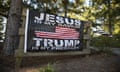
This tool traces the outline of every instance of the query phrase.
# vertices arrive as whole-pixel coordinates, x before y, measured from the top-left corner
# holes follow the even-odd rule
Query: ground
[[[103,53],[101,54],[86,55],[84,56],[67,56],[55,58],[55,57],[46,58],[45,56],[45,58],[37,57],[27,58],[23,59],[21,66],[21,69],[20,67],[19,72],[39,72],[39,69],[42,68],[46,67],[49,63],[50,65],[54,70],[56,72],[120,72],[120,56],[114,55],[108,55]]]

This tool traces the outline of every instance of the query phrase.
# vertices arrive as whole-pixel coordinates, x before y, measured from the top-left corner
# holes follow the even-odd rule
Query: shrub
[[[50,64],[48,64],[47,67],[40,68],[39,72],[54,72],[54,70]]]
[[[118,34],[113,35],[113,37],[102,36],[98,37],[92,38],[91,43],[90,45],[96,47],[112,47],[117,48],[115,47],[120,48],[120,33]]]

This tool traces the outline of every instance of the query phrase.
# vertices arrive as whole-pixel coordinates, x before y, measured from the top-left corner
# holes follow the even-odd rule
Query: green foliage
[[[91,46],[93,46],[98,52],[102,52],[107,54],[110,55],[112,54],[112,52],[111,48],[120,48],[120,33],[116,34],[114,34],[113,37],[102,36],[98,37],[92,38],[91,42]]]
[[[102,36],[93,38],[91,42],[91,46],[97,47],[101,47],[99,48],[103,47],[101,48],[110,47],[115,47],[113,48],[117,47],[120,48],[120,33],[113,35],[113,37]]]
[[[8,11],[10,7],[10,0],[0,0],[0,15],[5,16],[3,17],[8,17]]]
[[[40,68],[39,72],[54,72],[54,70],[50,64],[48,64],[47,67]]]

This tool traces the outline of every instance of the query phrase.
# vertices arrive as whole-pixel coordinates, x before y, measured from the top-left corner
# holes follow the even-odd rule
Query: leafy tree
[[[108,25],[110,34],[112,34],[114,27],[115,26],[117,25],[120,20],[119,16],[120,17],[119,9],[120,11],[120,1],[118,0],[92,0],[93,2],[93,8],[97,8],[95,10],[98,12],[95,12],[95,16],[98,20],[98,18],[103,18],[104,24],[107,24]],[[97,11],[98,10],[100,11]]]

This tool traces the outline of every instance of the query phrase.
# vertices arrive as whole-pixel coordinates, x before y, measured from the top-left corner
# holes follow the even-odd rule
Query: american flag
[[[43,28],[42,26],[42,30],[39,31],[35,30],[35,33],[36,37],[47,38],[61,39],[79,39],[79,32],[75,30],[77,29],[63,27],[59,26],[54,26],[54,28],[51,28],[52,27],[46,28],[45,27]],[[55,29],[52,31],[50,31],[50,28],[52,29]]]

